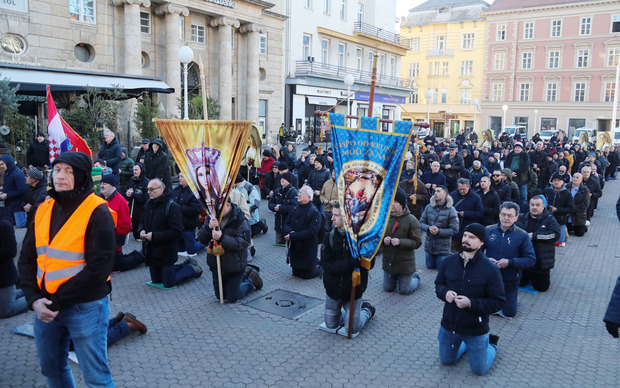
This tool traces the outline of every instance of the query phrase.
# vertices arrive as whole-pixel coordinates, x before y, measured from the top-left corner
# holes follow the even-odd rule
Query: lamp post
[[[619,62],[616,67],[616,73],[614,91],[614,96],[612,114],[611,130],[612,140],[612,146],[615,139],[615,133],[620,131],[619,126],[616,126],[617,115],[618,101],[618,97],[620,78],[620,59],[615,59]]]
[[[502,132],[505,132],[506,124],[506,113],[508,109],[508,107],[507,105],[503,105],[502,107],[503,113],[502,130]]]
[[[472,102],[474,106],[474,113],[473,122],[474,120],[473,127],[473,132],[476,133],[476,115],[479,103],[479,101],[478,99],[474,99]]]
[[[429,89],[428,89],[425,94],[427,101],[427,124],[428,122],[430,126],[430,109],[431,99],[433,98],[434,94],[433,90]]]
[[[534,133],[537,133],[538,131],[538,123],[537,118],[540,110],[536,109],[534,111],[535,116],[534,125]]]
[[[194,54],[192,49],[188,46],[181,46],[178,51],[178,58],[183,66],[184,86],[184,91],[183,89],[184,97],[184,120],[188,120],[188,84],[187,80],[188,72],[188,64],[193,60]],[[203,98],[207,98],[204,95]]]
[[[451,123],[453,110],[451,108],[448,112],[448,127],[447,136],[444,137],[450,138],[452,134],[451,131]]]
[[[351,87],[354,83],[354,79],[353,75],[349,74],[347,74],[344,78],[344,82],[347,87],[347,115],[351,115],[350,106],[350,95]]]

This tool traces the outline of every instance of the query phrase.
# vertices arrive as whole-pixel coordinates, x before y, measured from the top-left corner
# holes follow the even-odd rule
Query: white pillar
[[[247,34],[247,55],[246,98],[246,119],[258,124],[259,108],[259,34],[265,31],[259,26],[255,24],[248,24],[241,27],[240,32]]]
[[[232,88],[233,84],[232,79],[232,28],[239,28],[240,24],[238,20],[227,17],[221,17],[216,19],[211,20],[210,25],[213,27],[218,27],[218,46],[219,50],[218,77],[218,97],[220,108],[220,120],[232,120]]]
[[[147,8],[151,6],[150,0],[113,0],[113,5],[118,6],[123,5],[124,9],[124,67],[125,74],[142,75],[141,54],[141,46],[140,15],[140,8],[143,7]]]
[[[154,11],[158,15],[165,15],[165,80],[168,85],[175,89],[175,93],[166,95],[166,99],[165,103],[166,109],[166,116],[169,117],[175,116],[180,117],[177,100],[181,95],[181,76],[180,63],[178,57],[178,51],[180,44],[179,19],[179,15],[188,16],[190,11],[186,8],[168,3],[159,7]]]

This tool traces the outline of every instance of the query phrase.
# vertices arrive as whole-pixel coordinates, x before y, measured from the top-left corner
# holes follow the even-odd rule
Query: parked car
[[[523,141],[527,140],[527,129],[525,126],[515,125],[505,126],[503,133],[501,134],[506,133],[512,138],[518,133],[521,137],[521,141]]]
[[[548,141],[552,138],[555,133],[555,131],[541,131],[539,134],[540,139],[544,142]]]
[[[592,128],[582,127],[576,129],[574,135],[572,139],[574,141],[579,141],[579,139],[581,135],[581,133],[585,132],[588,133],[589,141],[596,141],[596,138],[597,130]]]

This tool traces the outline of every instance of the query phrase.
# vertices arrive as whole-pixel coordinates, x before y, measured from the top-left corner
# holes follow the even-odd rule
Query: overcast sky
[[[399,19],[402,16],[407,16],[408,14],[408,10],[425,2],[427,0],[396,0],[396,15]],[[494,0],[486,0],[488,4],[492,4]]]

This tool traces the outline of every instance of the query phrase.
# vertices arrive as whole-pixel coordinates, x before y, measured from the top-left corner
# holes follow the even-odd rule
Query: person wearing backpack
[[[322,216],[312,203],[313,191],[310,186],[304,186],[299,189],[297,198],[299,205],[294,208],[289,214],[283,227],[284,238],[287,242],[289,246],[287,257],[287,262],[292,266],[292,275],[304,279],[310,279],[321,275],[321,269],[318,263],[317,255],[319,240],[319,235],[323,226]]]

